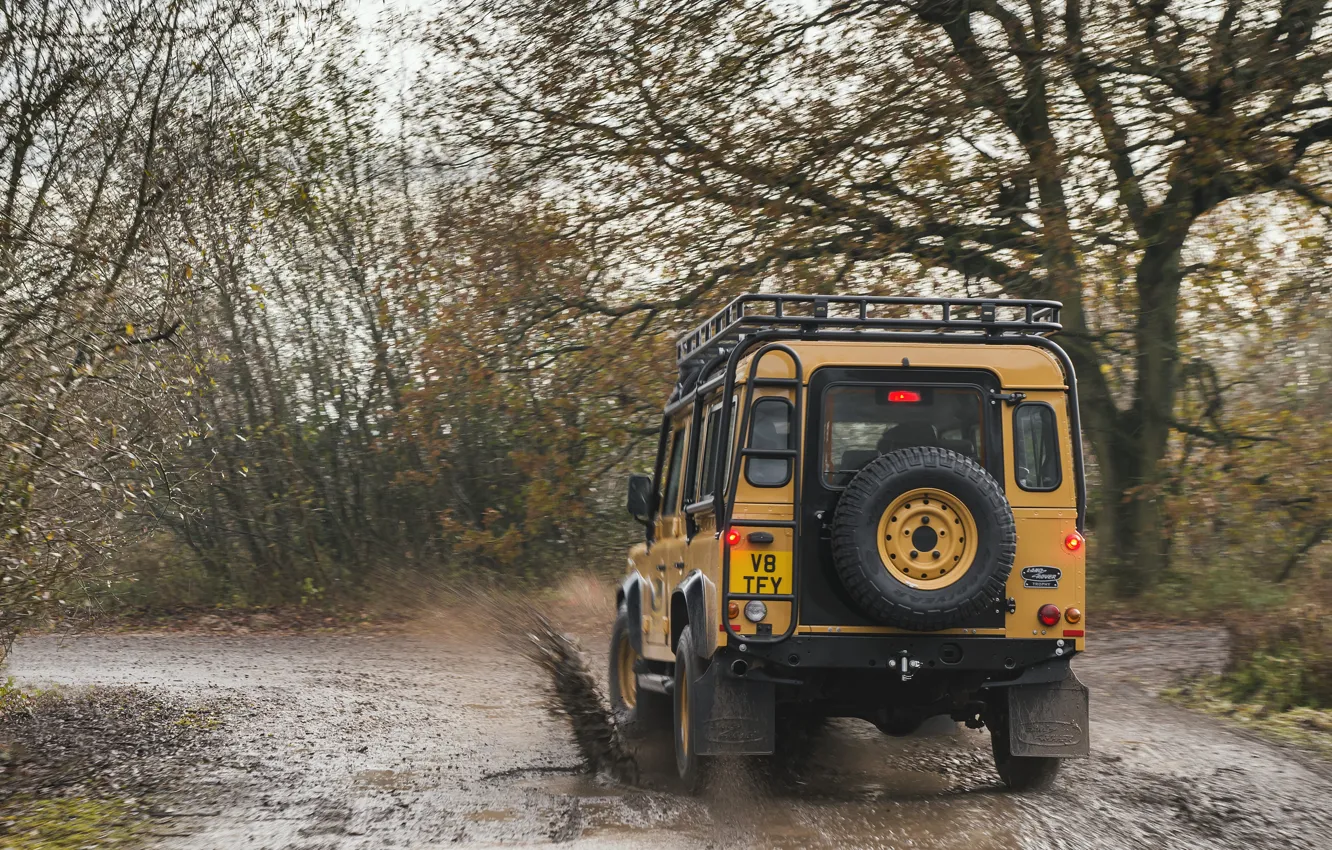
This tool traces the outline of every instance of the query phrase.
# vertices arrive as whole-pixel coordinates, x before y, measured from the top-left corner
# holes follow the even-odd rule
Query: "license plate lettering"
[[[779,595],[792,593],[792,565],[790,552],[733,550],[730,571],[730,592],[760,595]]]

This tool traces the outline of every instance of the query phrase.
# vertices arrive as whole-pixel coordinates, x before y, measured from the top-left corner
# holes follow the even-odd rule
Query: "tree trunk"
[[[1091,370],[1100,368],[1100,359],[1074,345],[1069,352],[1093,389],[1083,397],[1089,440],[1097,458],[1101,474],[1094,540],[1097,562],[1112,575],[1118,594],[1133,598],[1148,589],[1168,566],[1163,497],[1166,469],[1163,462],[1169,446],[1178,381],[1178,354],[1177,303],[1181,280],[1179,261],[1182,237],[1148,247],[1139,263],[1135,281],[1139,299],[1138,322],[1135,330],[1136,376],[1131,407],[1119,410],[1100,375],[1086,375]]]

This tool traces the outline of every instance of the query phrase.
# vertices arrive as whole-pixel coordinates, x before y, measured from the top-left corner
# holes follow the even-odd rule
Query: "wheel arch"
[[[642,612],[642,585],[644,580],[639,572],[633,571],[622,581],[616,592],[616,609],[624,605],[629,626],[628,633],[630,643],[636,653],[643,655]]]
[[[670,605],[670,647],[673,652],[678,647],[679,639],[686,628],[691,630],[696,653],[701,657],[710,657],[717,647],[715,632],[709,627],[711,621],[708,615],[707,597],[711,584],[700,571],[694,570],[680,583],[672,594]]]

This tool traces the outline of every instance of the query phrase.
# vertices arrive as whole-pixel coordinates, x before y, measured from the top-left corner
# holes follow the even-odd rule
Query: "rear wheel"
[[[1062,759],[1049,757],[1019,757],[1011,754],[1009,720],[1007,713],[996,712],[992,720],[986,720],[990,730],[993,755],[997,771],[1001,779],[1011,790],[1020,792],[1046,789],[1053,784],[1061,767]]]
[[[694,723],[697,713],[691,685],[701,677],[704,668],[701,660],[694,651],[692,633],[686,628],[677,643],[673,699],[674,703],[674,734],[677,769],[686,790],[693,793],[703,786],[710,760],[697,754]]]
[[[621,605],[612,630],[608,674],[611,707],[621,733],[627,738],[640,738],[667,727],[670,717],[669,697],[639,688],[635,666],[640,657],[634,649],[630,637],[630,624],[626,608]]]

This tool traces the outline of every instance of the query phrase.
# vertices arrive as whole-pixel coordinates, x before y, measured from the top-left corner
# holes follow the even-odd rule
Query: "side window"
[[[749,447],[756,449],[783,450],[792,449],[792,406],[789,401],[779,398],[764,398],[754,403]],[[791,462],[790,458],[773,458],[749,457],[746,466],[746,478],[753,486],[768,487],[784,486],[790,480]]]
[[[1015,478],[1020,488],[1030,491],[1050,491],[1058,488],[1061,482],[1061,475],[1055,412],[1048,404],[1031,402],[1022,404],[1015,408],[1013,416]]]
[[[721,410],[719,406],[710,412],[706,426],[703,458],[700,471],[700,477],[698,489],[698,499],[702,501],[712,495],[714,487],[719,440]]]
[[[678,511],[678,505],[685,444],[685,429],[676,430],[673,436],[664,496],[660,512],[662,516],[674,516]]]
[[[722,466],[722,491],[714,495],[719,499],[725,497],[734,483],[730,479],[733,458],[731,454],[736,443],[736,435],[738,427],[738,401],[734,396],[730,402],[729,423],[729,432],[724,435],[720,433],[721,423],[720,410],[717,415],[719,447],[717,462]]]

